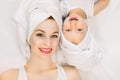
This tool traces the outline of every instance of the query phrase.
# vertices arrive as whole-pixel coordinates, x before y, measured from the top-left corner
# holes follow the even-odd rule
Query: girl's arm
[[[110,0],[99,0],[95,2],[94,9],[94,15],[96,15],[101,11],[108,6]]]

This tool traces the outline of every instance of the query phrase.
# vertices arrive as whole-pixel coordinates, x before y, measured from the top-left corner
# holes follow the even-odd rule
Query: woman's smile
[[[50,54],[52,52],[52,48],[39,48],[40,52],[43,54]]]

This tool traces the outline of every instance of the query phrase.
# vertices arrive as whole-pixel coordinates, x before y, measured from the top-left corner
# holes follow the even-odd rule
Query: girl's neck
[[[38,57],[30,57],[30,58],[25,66],[25,69],[29,72],[40,72],[52,69],[56,68],[56,64],[52,61],[52,59],[46,56],[47,57],[42,58]]]

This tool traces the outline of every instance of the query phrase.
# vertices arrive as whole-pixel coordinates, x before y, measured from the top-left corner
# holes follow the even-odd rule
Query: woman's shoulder
[[[68,80],[80,80],[80,73],[79,72],[75,67],[71,66],[63,66],[64,69],[67,76]]]
[[[0,74],[0,80],[17,80],[19,71],[19,69],[10,69]]]

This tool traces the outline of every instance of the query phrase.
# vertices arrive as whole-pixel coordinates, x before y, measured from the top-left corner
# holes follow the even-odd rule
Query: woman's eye
[[[52,35],[52,38],[58,38],[58,35]]]
[[[82,29],[78,29],[78,31],[82,31]]]
[[[45,35],[38,33],[40,34],[36,34],[37,36],[42,37]]]

